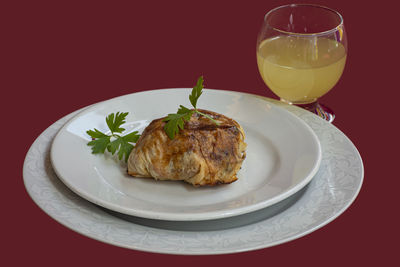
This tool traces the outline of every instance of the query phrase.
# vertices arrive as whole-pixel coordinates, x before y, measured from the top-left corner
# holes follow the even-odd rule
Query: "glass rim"
[[[337,32],[339,27],[343,27],[344,23],[342,15],[337,11],[331,8],[325,6],[314,4],[288,4],[286,5],[282,5],[274,8],[267,12],[264,17],[264,22],[268,25],[274,30],[288,35],[309,36],[317,36],[331,34]],[[291,7],[296,7],[298,6],[306,6],[310,7],[321,8],[330,11],[334,13],[339,17],[340,21],[337,26],[329,30],[313,33],[299,33],[287,31],[280,29],[277,28],[270,25],[267,20],[267,17],[274,12],[280,9]]]

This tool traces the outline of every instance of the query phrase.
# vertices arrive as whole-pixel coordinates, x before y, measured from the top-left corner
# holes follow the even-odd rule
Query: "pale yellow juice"
[[[298,104],[314,102],[318,98],[328,92],[338,81],[344,69],[346,58],[346,52],[344,46],[337,41],[325,38],[312,38],[282,36],[264,40],[257,49],[257,62],[260,73],[267,86],[279,97],[289,102]]]

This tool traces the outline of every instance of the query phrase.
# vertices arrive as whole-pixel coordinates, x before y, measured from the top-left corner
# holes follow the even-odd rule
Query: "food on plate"
[[[129,155],[134,146],[130,143],[136,143],[140,136],[137,131],[132,132],[128,134],[122,135],[122,132],[126,130],[121,127],[125,122],[125,119],[129,112],[117,112],[116,114],[112,113],[106,117],[106,123],[109,129],[110,134],[104,133],[97,129],[89,130],[86,133],[91,137],[91,141],[86,144],[92,147],[92,154],[103,154],[106,150],[113,155],[118,151],[118,157],[120,161],[123,157],[127,161]]]
[[[198,110],[200,114],[195,112],[191,114],[190,120],[185,121],[184,126],[172,139],[165,132],[165,118],[157,119],[151,122],[143,132],[132,151],[128,160],[128,174],[137,177],[152,177],[158,180],[182,180],[195,186],[211,185],[232,183],[237,180],[237,174],[246,155],[245,153],[246,145],[244,141],[245,134],[241,126],[235,121],[221,114],[205,110]],[[199,115],[202,113],[208,116]],[[207,118],[211,117],[214,121]]]
[[[140,136],[137,131],[123,135],[121,134],[126,130],[122,127],[129,112],[122,112],[112,113],[106,117],[106,123],[111,133],[107,134],[95,129],[86,131],[92,140],[87,145],[92,147],[92,154],[101,154],[107,151],[113,154],[117,153],[120,160],[124,158],[128,166],[128,174],[135,177],[152,177],[158,180],[182,180],[195,186],[226,184],[236,181],[238,172],[246,155],[245,151],[246,147],[244,130],[236,121],[221,114],[197,108],[197,102],[202,93],[203,85],[203,77],[200,77],[189,96],[193,109],[180,105],[177,113],[169,114],[165,117],[154,120],[147,126]]]

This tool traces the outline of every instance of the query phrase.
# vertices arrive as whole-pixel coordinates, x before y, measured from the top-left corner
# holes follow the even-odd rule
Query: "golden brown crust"
[[[151,177],[162,180],[183,180],[196,186],[223,184],[233,182],[237,180],[237,174],[245,157],[245,153],[244,132],[241,126],[235,121],[223,115],[213,112],[205,110],[198,110],[212,117],[219,122],[219,126],[207,118],[206,118],[195,113],[189,121],[185,123],[185,128],[178,133],[173,140],[169,139],[164,130],[165,123],[162,118],[152,121],[144,131],[139,139],[128,160],[128,173],[133,176],[138,177]]]

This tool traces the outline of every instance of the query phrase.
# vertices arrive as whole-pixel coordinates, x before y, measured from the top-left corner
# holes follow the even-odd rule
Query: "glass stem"
[[[296,106],[298,106],[311,112],[328,121],[329,122],[333,122],[335,115],[333,111],[328,107],[325,106],[321,104],[317,101],[314,102],[306,104],[296,104]]]

